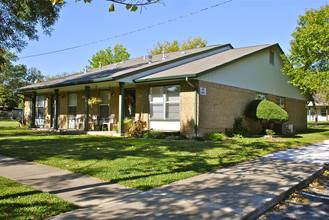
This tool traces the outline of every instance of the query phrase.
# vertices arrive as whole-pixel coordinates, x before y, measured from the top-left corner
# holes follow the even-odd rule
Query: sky
[[[17,54],[20,59],[17,63],[24,64],[28,67],[37,67],[43,75],[54,76],[65,72],[70,74],[82,71],[93,54],[108,47],[113,47],[117,44],[122,44],[133,58],[147,55],[147,50],[152,48],[158,42],[178,40],[180,41],[200,36],[208,41],[207,45],[214,45],[230,43],[235,48],[267,44],[278,43],[286,54],[290,48],[291,35],[295,30],[299,15],[305,14],[305,9],[317,8],[329,2],[324,0],[232,0],[224,4],[227,0],[162,0],[163,4],[155,4],[134,12],[127,11],[124,6],[116,5],[115,13],[107,11],[112,2],[104,0],[95,0],[91,3],[75,2],[75,0],[66,0],[67,4],[62,8],[59,19],[53,27],[52,36],[45,36],[40,29],[38,41],[28,41],[28,45],[22,52]],[[27,58],[23,57],[74,47],[85,44],[77,49],[69,50],[63,52]],[[166,23],[134,33],[137,30],[163,22]],[[192,13],[199,12],[170,22],[165,21]],[[210,7],[222,3],[224,3],[217,7]],[[122,35],[129,32],[133,33]]]

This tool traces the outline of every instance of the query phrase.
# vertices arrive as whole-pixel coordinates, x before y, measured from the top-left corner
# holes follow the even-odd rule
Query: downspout
[[[197,115],[197,96],[198,92],[197,94],[197,89],[194,85],[190,83],[188,77],[186,77],[186,81],[193,89],[194,87],[195,92],[194,90],[195,96],[195,113],[194,128],[194,136],[196,139],[197,135],[197,118],[198,120]]]

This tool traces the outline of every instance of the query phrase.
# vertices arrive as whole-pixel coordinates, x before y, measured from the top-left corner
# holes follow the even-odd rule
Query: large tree
[[[152,55],[160,54],[163,52],[167,52],[165,53],[178,51],[182,50],[186,50],[201,47],[205,47],[207,43],[207,40],[200,37],[197,37],[192,39],[190,38],[189,38],[180,42],[177,40],[175,40],[171,42],[166,41],[162,43],[158,42],[152,48],[148,50],[148,53]]]
[[[0,105],[5,106],[11,108],[17,107],[21,102],[21,97],[17,95],[15,90],[20,87],[22,87],[34,83],[40,82],[44,80],[44,77],[38,69],[34,68],[29,69],[24,65],[21,64],[17,65],[12,64],[17,60],[16,55],[7,51],[6,50],[5,57],[6,61],[3,66],[2,70],[0,72]]]
[[[122,46],[124,45],[119,45],[117,44],[113,49],[112,51],[111,47],[106,48],[108,49],[98,51],[95,55],[92,56],[91,60],[88,60],[89,64],[90,65],[86,67],[89,69],[98,68],[100,63],[103,66],[108,65],[114,63],[116,63],[129,59],[130,55],[127,51],[128,50]]]
[[[114,2],[110,5],[109,10],[110,12],[115,11],[115,8],[114,3],[116,4],[120,4],[125,6],[127,10],[131,11],[135,11],[139,8],[144,7],[148,5],[160,2],[160,0],[106,0],[112,2]],[[54,4],[52,5],[62,4],[66,1],[62,0],[49,0]],[[83,0],[86,3],[90,3],[94,0]],[[75,0],[77,2],[82,0],[76,0]]]
[[[298,24],[296,30],[292,35],[294,39],[290,42],[291,48],[287,56],[283,56],[284,66],[282,70],[284,74],[288,75],[291,79],[290,83],[300,88],[303,94],[308,94],[313,96],[313,105],[315,106],[314,96],[318,93],[321,93],[324,100],[328,100],[329,94],[329,36],[329,6],[325,5],[317,9],[306,10],[305,15],[299,16]]]

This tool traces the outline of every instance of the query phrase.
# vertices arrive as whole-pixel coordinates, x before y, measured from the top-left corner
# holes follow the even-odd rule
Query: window
[[[44,111],[45,101],[44,103],[45,97],[43,96],[36,96],[36,109],[35,107],[36,113],[36,119],[44,119]]]
[[[258,100],[267,100],[267,95],[266,94],[258,93],[257,92],[255,99]]]
[[[150,119],[167,120],[179,120],[180,118],[180,86],[178,85],[170,85],[172,86],[167,86],[151,87],[150,92]]]
[[[326,117],[327,115],[327,113],[326,108],[322,107],[321,110],[321,115],[322,117]]]
[[[285,103],[285,98],[281,97],[278,97],[277,100],[277,105],[278,105],[283,109],[285,109],[286,105],[285,107],[286,104]]]
[[[100,111],[100,118],[103,119],[107,119],[109,117],[109,113],[110,97],[111,97],[109,91],[100,91],[99,94],[100,99],[102,100],[100,104],[99,103]]]
[[[69,96],[69,119],[74,120],[76,116],[77,112],[77,93],[70,93]]]
[[[269,54],[269,60],[270,64],[274,65],[274,51],[270,51]]]

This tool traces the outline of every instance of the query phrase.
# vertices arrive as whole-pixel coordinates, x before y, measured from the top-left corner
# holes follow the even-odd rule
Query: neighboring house
[[[112,117],[110,123],[118,124],[119,132],[124,130],[123,120],[127,118],[146,121],[149,129],[164,131],[179,131],[187,136],[201,135],[211,132],[218,132],[232,127],[236,117],[242,116],[248,103],[256,98],[265,98],[278,104],[284,108],[290,116],[289,123],[295,124],[297,129],[304,129],[307,125],[306,114],[306,98],[300,94],[299,90],[288,83],[289,77],[282,75],[281,69],[283,65],[281,59],[282,50],[278,44],[264,45],[234,49],[230,44],[225,44],[182,51],[137,58],[61,78],[20,88],[21,93],[25,94],[24,116],[26,121],[33,127],[39,127],[59,129],[90,129],[90,123],[96,122],[100,124],[109,122],[107,118]],[[259,124],[250,120],[245,120],[253,132],[260,132]],[[102,100],[99,104],[89,105],[87,101],[92,97],[98,97]],[[117,128],[110,125],[111,131]]]
[[[320,121],[328,121],[328,105],[324,103],[315,103],[317,112],[317,120]],[[312,102],[309,102],[307,106],[307,120],[310,121],[315,121],[316,119],[315,109]]]

